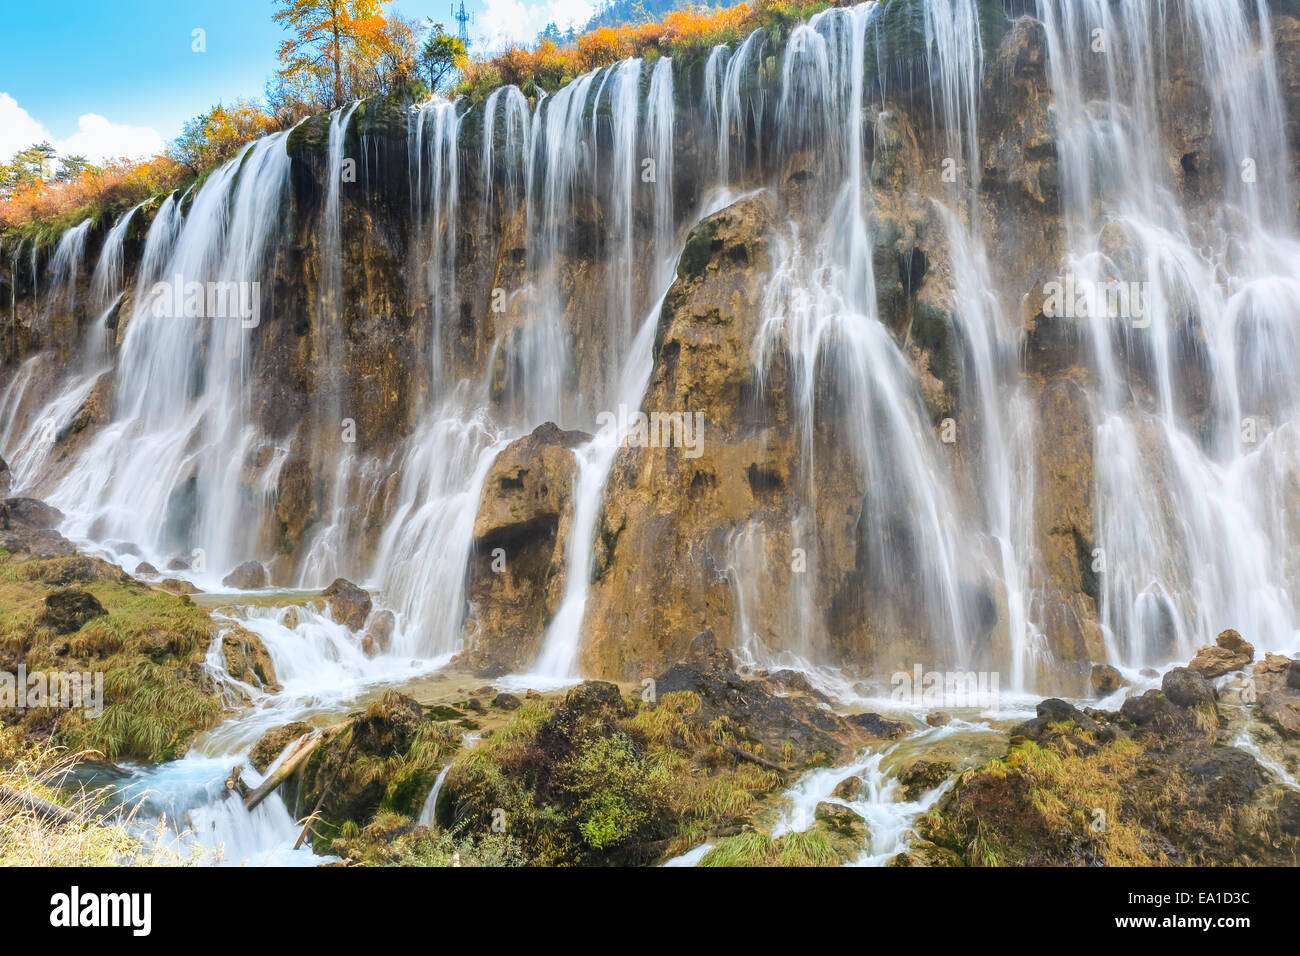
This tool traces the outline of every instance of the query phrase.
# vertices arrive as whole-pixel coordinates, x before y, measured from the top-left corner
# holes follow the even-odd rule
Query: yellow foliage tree
[[[390,42],[390,24],[383,14],[384,0],[278,0],[279,8],[273,18],[292,34],[280,45],[279,56],[281,67],[277,74],[282,84],[299,89],[317,88],[326,93],[324,105],[332,108],[343,105],[350,86],[349,78],[355,67],[369,65],[386,53]]]

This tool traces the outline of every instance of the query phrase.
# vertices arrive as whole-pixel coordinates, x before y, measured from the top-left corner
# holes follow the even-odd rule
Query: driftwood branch
[[[722,743],[722,747],[740,759],[746,760],[775,771],[783,775],[788,775],[792,772],[781,765],[763,757],[730,744]]]
[[[325,737],[324,733],[316,730],[299,738],[287,748],[284,758],[278,767],[244,799],[244,808],[249,811],[253,810],[301,766],[315,751]]]
[[[0,785],[0,803],[9,803],[24,811],[29,812],[52,824],[61,825],[70,825],[79,822],[78,815],[57,804],[21,790],[17,790]]]

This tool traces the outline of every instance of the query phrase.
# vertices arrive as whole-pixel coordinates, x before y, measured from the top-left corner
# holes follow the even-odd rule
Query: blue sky
[[[271,0],[38,0],[34,2],[6,2],[0,41],[0,160],[39,139],[50,139],[64,153],[83,153],[95,161],[114,155],[150,155],[178,134],[184,122],[218,102],[262,95],[266,82],[276,68],[276,49],[286,34],[271,18],[277,5]],[[507,40],[530,40],[548,21],[583,24],[596,6],[595,0],[465,0],[466,10],[475,17],[470,29],[473,49],[497,48]],[[387,8],[421,20],[428,17],[453,29],[450,0],[394,0]],[[206,52],[193,52],[193,30],[203,29]]]

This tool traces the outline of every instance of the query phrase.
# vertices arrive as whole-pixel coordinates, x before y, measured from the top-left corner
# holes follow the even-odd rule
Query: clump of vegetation
[[[714,834],[737,832],[753,819],[761,800],[782,784],[780,773],[741,761],[713,742],[711,732],[686,720],[700,705],[693,692],[669,693],[655,705],[624,700],[614,685],[589,680],[558,701],[528,700],[507,726],[456,763],[445,782],[438,818],[450,828],[467,834],[507,833],[514,837],[529,863],[540,865],[644,864],[683,852]]]
[[[11,672],[23,664],[29,674],[53,672],[102,673],[103,713],[89,716],[84,709],[33,708],[0,712],[0,722],[20,726],[29,736],[82,751],[96,751],[109,760],[135,759],[164,760],[182,755],[195,735],[218,722],[223,709],[217,689],[207,680],[201,666],[211,639],[209,616],[187,598],[152,589],[105,562],[81,556],[20,561],[0,551],[0,657]],[[104,611],[61,633],[49,621],[46,599],[71,585],[91,596]]]
[[[698,865],[702,867],[748,867],[769,866],[792,867],[827,867],[843,865],[847,858],[840,851],[831,835],[821,829],[815,828],[803,831],[791,831],[775,839],[759,831],[751,831],[723,840],[703,857]]]
[[[1043,718],[1018,727],[1005,756],[965,773],[937,808],[918,821],[915,830],[928,843],[970,865],[1211,865],[1262,863],[1294,865],[1300,840],[1295,836],[1285,793],[1279,800],[1253,757],[1222,740],[1212,705],[1180,708],[1155,691],[1146,698],[1133,698],[1120,715],[1092,711],[1057,720]]]
[[[364,829],[351,822],[342,827],[340,836],[331,843],[330,850],[352,865],[374,866],[471,867],[509,867],[527,865],[527,859],[514,837],[506,833],[486,833],[474,835],[413,825],[408,817],[383,810]]]

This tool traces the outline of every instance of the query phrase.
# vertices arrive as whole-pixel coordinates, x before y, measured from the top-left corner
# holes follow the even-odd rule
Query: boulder
[[[221,650],[226,671],[235,679],[251,686],[274,692],[280,690],[272,660],[262,641],[255,633],[237,625],[223,633]]]
[[[37,499],[21,497],[5,498],[3,512],[0,512],[0,528],[7,530],[13,529],[40,530],[55,530],[64,518],[63,512]]]
[[[951,716],[947,712],[941,711],[936,711],[925,715],[925,724],[934,727],[940,727],[948,725],[951,721]]]
[[[372,602],[370,595],[364,590],[344,578],[338,578],[320,593],[319,597],[324,599],[330,618],[353,631],[359,631],[364,627],[371,610]]]
[[[396,619],[394,613],[387,609],[379,609],[372,614],[362,643],[362,649],[369,656],[373,657],[387,652],[391,646],[391,639],[396,627]]]
[[[1105,664],[1095,664],[1091,672],[1091,680],[1093,692],[1098,696],[1107,696],[1129,683],[1115,667]]]
[[[515,695],[503,692],[498,694],[492,701],[492,706],[502,710],[511,711],[515,710],[522,706],[522,702]]]
[[[179,595],[185,595],[198,593],[202,593],[201,590],[190,582],[181,579],[171,578],[165,578],[156,585],[158,589]]]
[[[1188,666],[1209,680],[1245,667],[1254,660],[1254,647],[1242,639],[1236,631],[1229,629],[1220,634],[1214,647],[1202,647]]]
[[[158,570],[150,563],[142,561],[136,567],[133,573],[138,577],[146,575],[155,576],[159,574]]]
[[[858,776],[851,776],[839,782],[831,792],[831,796],[842,800],[849,801],[855,800],[861,791],[863,782]]]
[[[45,597],[45,609],[37,619],[38,624],[52,629],[58,634],[69,634],[77,631],[90,620],[108,613],[96,598],[88,592],[74,588],[55,590]]]
[[[840,804],[822,801],[815,806],[814,817],[819,824],[839,835],[858,838],[865,836],[866,824],[862,817],[855,811],[850,808]]]
[[[222,586],[239,590],[256,590],[268,587],[268,576],[265,568],[260,562],[251,560],[240,564],[222,580]]]
[[[902,786],[904,796],[909,800],[917,800],[926,793],[943,784],[955,771],[954,765],[946,761],[915,759],[904,767],[898,774],[899,781]]]
[[[7,498],[11,490],[12,478],[9,467],[3,458],[0,456],[0,499]]]
[[[75,546],[58,532],[47,529],[19,529],[0,530],[0,550],[15,554],[24,553],[41,560],[70,556],[75,553]]]
[[[1190,668],[1175,668],[1166,673],[1162,681],[1162,691],[1169,700],[1182,707],[1189,707],[1205,703],[1213,703],[1215,699],[1215,692],[1200,672]]]

